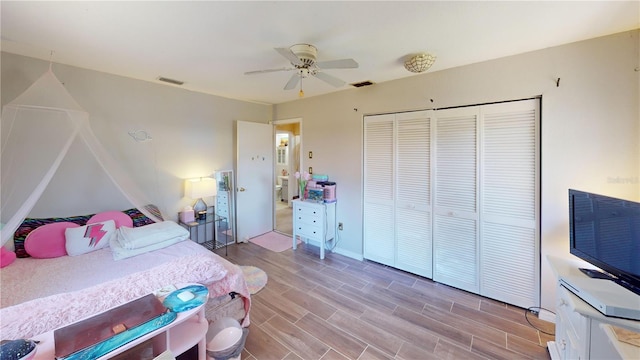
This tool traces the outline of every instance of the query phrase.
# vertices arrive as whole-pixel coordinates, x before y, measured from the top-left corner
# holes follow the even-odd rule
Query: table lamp
[[[196,200],[193,206],[194,211],[200,221],[206,219],[207,205],[203,199],[204,197],[215,196],[217,193],[216,180],[209,177],[201,177],[203,178],[191,179],[187,179],[185,182],[185,195]]]

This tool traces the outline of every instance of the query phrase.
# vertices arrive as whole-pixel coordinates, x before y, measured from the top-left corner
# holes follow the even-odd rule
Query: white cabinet
[[[590,325],[590,319],[575,311],[575,300],[581,301],[576,298],[563,287],[559,286],[557,290],[556,313],[556,343],[561,345],[558,349],[560,351],[562,359],[589,359]]]
[[[277,147],[276,156],[276,164],[279,165],[287,165],[288,161],[288,146],[279,146]]]
[[[227,191],[218,191],[216,198],[216,205],[215,209],[217,214],[221,216],[228,217],[230,213],[229,202],[230,201],[229,196],[229,192]]]
[[[605,316],[575,295],[561,284],[560,279],[575,277],[587,277],[578,271],[578,267],[562,259],[549,257],[549,261],[554,272],[558,279],[558,285],[556,291],[556,302],[555,341],[547,343],[552,360],[569,359],[601,359],[605,360],[622,359],[640,359],[640,348],[617,340],[612,326],[623,328],[631,331],[640,333],[640,321],[636,321],[610,317]],[[594,283],[594,288],[599,289],[598,282],[610,280],[591,279]],[[620,286],[616,291],[624,292],[628,291]],[[608,294],[616,298],[620,298],[613,294]],[[637,302],[640,304],[640,295]]]
[[[319,203],[307,201],[296,200],[293,200],[293,249],[295,250],[297,246],[297,236],[306,241],[311,240],[319,242],[320,251],[320,258],[324,260],[325,246],[326,242],[335,238],[335,209],[336,203]]]

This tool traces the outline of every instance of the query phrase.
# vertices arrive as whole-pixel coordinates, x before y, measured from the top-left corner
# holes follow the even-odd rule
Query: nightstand
[[[309,201],[293,200],[293,249],[295,250],[297,246],[297,242],[296,237],[300,235],[301,241],[304,237],[306,243],[309,239],[319,242],[320,250],[320,259],[324,259],[325,251],[325,244],[327,241],[335,238],[335,211],[336,203],[318,203]]]
[[[185,223],[179,220],[179,224],[186,228],[189,232],[191,240],[199,244],[212,251],[224,247],[225,249],[225,257],[228,253],[226,247],[229,243],[228,234],[228,229],[229,223],[227,217],[215,214],[215,206],[209,206],[205,217],[205,219],[200,220],[196,218],[196,221]]]

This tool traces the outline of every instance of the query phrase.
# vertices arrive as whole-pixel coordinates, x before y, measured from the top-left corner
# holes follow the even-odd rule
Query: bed
[[[245,328],[249,323],[250,295],[240,267],[188,239],[177,240],[134,255],[114,260],[113,236],[110,246],[74,256],[60,256],[52,258],[18,258],[11,265],[0,269],[1,292],[0,299],[0,339],[28,338],[60,327],[159,290],[170,285],[196,283],[204,284],[209,290],[209,299],[205,308],[207,319],[212,322],[223,316],[231,316],[240,321]],[[140,229],[161,224],[151,224]]]

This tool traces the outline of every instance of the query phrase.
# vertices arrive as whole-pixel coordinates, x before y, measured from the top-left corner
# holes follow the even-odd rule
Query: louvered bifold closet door
[[[433,280],[472,292],[478,292],[478,251],[477,247],[478,227],[477,191],[478,187],[477,164],[478,137],[477,121],[478,107],[467,107],[455,109],[441,110],[436,112],[435,163],[434,224],[434,267]]]
[[[431,127],[430,110],[396,114],[396,159],[395,163],[396,191],[395,205],[396,229],[396,267],[409,272],[430,278],[432,277],[432,244],[431,207],[431,151],[430,147]]]
[[[538,126],[539,122],[538,99],[483,106],[481,110],[482,143],[481,156],[481,191],[480,282],[480,294],[495,299],[525,308],[539,305],[539,255],[538,226],[539,212],[538,205],[539,171]]]
[[[387,265],[394,266],[395,242],[394,215],[394,123],[395,115],[391,115],[385,115],[365,116],[364,121],[364,197],[363,202],[364,206],[363,213],[364,242],[363,257]]]

